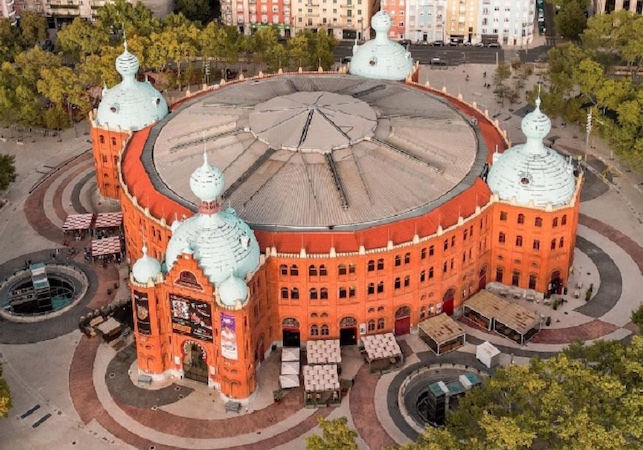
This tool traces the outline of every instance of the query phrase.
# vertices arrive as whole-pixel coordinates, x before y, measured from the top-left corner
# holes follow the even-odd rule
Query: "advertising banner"
[[[213,342],[212,321],[210,304],[186,297],[170,294],[170,298],[172,317],[172,327],[174,332],[206,341]]]
[[[228,359],[234,360],[238,360],[237,342],[236,329],[235,316],[221,312],[221,348],[222,356]]]
[[[151,329],[149,313],[149,304],[148,297],[147,293],[135,291],[133,293],[135,305],[136,320],[137,328],[138,333],[149,335],[151,334]]]

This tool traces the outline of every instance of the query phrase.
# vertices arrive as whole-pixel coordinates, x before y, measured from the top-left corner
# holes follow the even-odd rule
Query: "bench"
[[[226,413],[229,412],[235,412],[239,413],[241,409],[242,405],[238,402],[237,402],[230,401],[226,402],[225,407]]]
[[[147,384],[148,386],[151,385],[153,380],[151,376],[143,374],[142,374],[138,376],[138,380],[137,380],[139,384]]]

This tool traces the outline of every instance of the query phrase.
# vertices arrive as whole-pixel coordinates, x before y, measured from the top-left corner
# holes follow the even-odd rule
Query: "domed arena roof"
[[[96,119],[97,125],[136,131],[142,129],[165,117],[168,113],[168,105],[163,96],[148,82],[139,82],[135,78],[139,68],[139,62],[135,55],[129,53],[126,42],[124,51],[116,60],[116,68],[122,78],[121,82],[112,88],[104,90],[102,99],[97,110]]]
[[[540,109],[540,99],[537,99],[535,110],[524,117],[521,126],[523,132],[527,138],[527,142],[507,149],[504,153],[494,160],[487,177],[487,182],[491,190],[502,200],[510,201],[513,197],[518,204],[527,205],[531,202],[536,206],[545,206],[549,204],[556,206],[567,205],[575,192],[576,182],[572,163],[552,149],[544,146],[543,139],[551,129],[551,121]]]
[[[243,303],[247,299],[248,293],[248,288],[245,282],[235,276],[231,273],[229,277],[222,282],[219,287],[219,296],[221,303],[227,306],[234,306],[238,300]]]
[[[376,32],[376,37],[360,46],[356,46],[353,51],[354,53],[348,70],[352,74],[368,78],[387,80],[403,80],[409,75],[413,68],[413,60],[410,53],[401,45],[388,38],[388,32],[392,24],[392,20],[385,11],[379,11],[372,18],[371,25]]]
[[[147,252],[148,250],[146,246],[143,246],[143,256],[135,262],[132,268],[132,274],[136,282],[143,284],[147,284],[150,278],[154,280],[161,271],[161,265],[155,258],[149,257]]]

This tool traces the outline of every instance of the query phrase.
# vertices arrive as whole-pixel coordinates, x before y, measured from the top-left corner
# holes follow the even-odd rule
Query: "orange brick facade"
[[[99,193],[104,197],[118,200],[120,197],[120,190],[118,170],[118,165],[120,153],[129,137],[129,133],[124,131],[107,129],[97,126],[90,116],[92,147],[96,171],[96,180]]]
[[[363,334],[389,332],[408,333],[423,319],[439,313],[459,314],[464,301],[493,280],[543,292],[566,283],[573,260],[582,176],[570,205],[560,208],[523,207],[498,200],[480,178],[473,186],[425,215],[350,233],[319,232],[313,233],[255,231],[262,253],[262,263],[247,281],[250,294],[246,303],[230,309],[217,302],[217,294],[192,257],[184,254],[168,274],[154,285],[144,286],[132,281],[133,305],[136,312],[142,297],[148,298],[149,330],[140,328],[136,319],[136,337],[140,371],[159,376],[182,376],[189,361],[187,346],[202,347],[208,382],[228,398],[246,399],[255,391],[255,371],[274,344],[303,342],[310,339],[338,338],[346,343],[357,342]],[[155,191],[141,164],[141,152],[149,134],[149,128],[133,134],[121,156],[119,179],[110,186],[119,184],[128,259],[132,263],[141,256],[143,241],[148,246],[150,256],[162,261],[171,233],[170,225],[175,217],[192,216],[192,212]],[[212,338],[195,337],[175,324],[171,298],[192,299],[210,311]],[[222,355],[222,314],[234,319],[236,334],[236,360]],[[478,122],[488,148],[507,148],[502,132],[476,110]],[[109,151],[96,147],[101,130],[93,129],[94,153],[102,174],[101,157]],[[452,103],[472,114],[472,107],[449,97]]]

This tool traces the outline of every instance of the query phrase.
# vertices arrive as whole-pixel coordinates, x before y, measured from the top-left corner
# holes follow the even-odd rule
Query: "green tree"
[[[305,69],[310,69],[310,55],[314,52],[312,51],[313,43],[313,36],[311,30],[302,30],[297,32],[296,36],[290,39],[287,44],[291,60],[294,65],[297,68],[301,67]]]
[[[21,12],[20,17],[19,26],[21,35],[26,46],[31,47],[40,43],[47,39],[47,25],[45,16],[42,13],[26,10]]]
[[[21,50],[22,42],[22,38],[17,27],[12,26],[11,21],[5,18],[0,18],[0,61],[13,61],[14,57]]]
[[[585,29],[587,25],[587,20],[585,13],[589,5],[589,0],[555,0],[554,3],[560,7],[555,18],[555,27],[558,34],[574,41],[578,40]]]
[[[638,326],[639,330],[639,333],[643,333],[643,304],[641,304],[638,308],[633,311],[631,315],[631,319],[634,324]]]
[[[109,45],[110,39],[110,35],[108,31],[95,23],[89,22],[77,16],[72,23],[64,26],[58,33],[58,37],[57,44],[65,53],[77,61],[88,55],[96,55],[100,54],[103,48]]]
[[[159,32],[162,27],[160,20],[154,17],[150,9],[145,6],[142,2],[138,2],[134,5],[125,0],[113,0],[115,1],[106,2],[104,6],[100,8],[98,15],[98,25],[110,33],[114,33],[118,40],[122,39],[122,32],[125,31],[128,38],[139,35],[148,36],[155,32]]]
[[[0,154],[0,191],[5,191],[16,178],[15,161],[15,155],[8,155]],[[3,414],[3,389],[6,389],[6,383],[3,387],[3,380],[0,378],[0,417],[7,414],[4,408],[5,414]],[[2,367],[0,364],[0,377],[2,373]]]
[[[358,446],[355,440],[357,436],[356,432],[348,427],[346,417],[342,417],[332,420],[328,420],[319,416],[318,421],[319,426],[322,430],[322,436],[315,434],[306,437],[306,450],[357,450]]]
[[[188,20],[204,23],[211,19],[213,14],[213,11],[211,6],[209,0],[177,0],[175,4],[175,12],[183,14]]]
[[[459,402],[458,408],[448,417],[446,427],[442,429],[429,428],[418,442],[407,449],[460,449],[464,450],[553,448],[564,449],[611,449],[616,450],[639,449],[643,444],[643,336],[634,336],[630,344],[617,341],[600,341],[589,346],[574,344],[561,354],[545,361],[535,358],[526,366],[511,365],[500,369],[479,388],[473,390]]]

